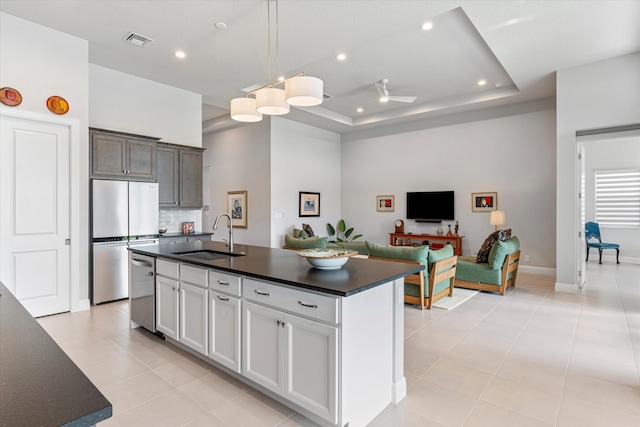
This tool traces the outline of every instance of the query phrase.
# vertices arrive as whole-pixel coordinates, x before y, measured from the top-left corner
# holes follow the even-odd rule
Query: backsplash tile
[[[182,232],[182,222],[195,222],[195,231],[202,231],[202,214],[201,210],[188,210],[166,209],[161,209],[159,219],[159,229],[167,228],[167,232]]]

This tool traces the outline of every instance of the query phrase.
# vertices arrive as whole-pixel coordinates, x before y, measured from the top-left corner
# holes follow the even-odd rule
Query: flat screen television
[[[431,192],[407,192],[406,203],[406,211],[407,219],[413,219],[419,222],[439,222],[443,220],[455,220],[454,197],[454,191],[433,191]]]

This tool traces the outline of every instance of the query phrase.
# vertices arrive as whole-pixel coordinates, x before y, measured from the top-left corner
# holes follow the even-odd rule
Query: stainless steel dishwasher
[[[150,331],[156,333],[155,305],[155,258],[130,252],[129,253],[129,285],[130,307],[130,320]]]

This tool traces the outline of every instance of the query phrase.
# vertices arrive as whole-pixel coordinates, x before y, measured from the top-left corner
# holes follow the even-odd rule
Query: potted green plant
[[[353,241],[363,236],[360,234],[355,235],[352,237],[351,236],[354,231],[354,227],[347,228],[345,221],[342,219],[337,222],[335,229],[330,223],[327,223],[327,230],[330,238],[332,242],[344,242]],[[335,241],[333,239],[335,235]]]

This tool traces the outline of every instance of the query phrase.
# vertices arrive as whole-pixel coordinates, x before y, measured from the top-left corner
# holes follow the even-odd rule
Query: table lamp
[[[495,230],[497,231],[501,225],[505,224],[505,215],[504,211],[494,210],[496,211],[491,211],[490,216],[490,223],[491,225],[495,225]]]

